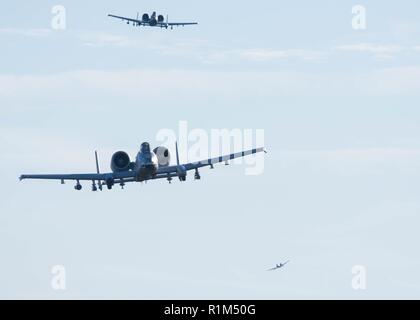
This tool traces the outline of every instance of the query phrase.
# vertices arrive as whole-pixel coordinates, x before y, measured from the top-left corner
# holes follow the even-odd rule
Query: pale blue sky
[[[178,1],[10,1],[0,6],[0,142],[1,184],[0,223],[0,298],[248,298],[252,299],[327,298],[419,298],[420,286],[418,245],[420,167],[420,30],[418,1],[274,1]],[[71,184],[27,181],[19,183],[17,177],[22,173],[51,172],[88,172],[94,170],[93,150],[99,149],[102,169],[109,169],[109,159],[113,151],[128,150],[132,156],[142,141],[153,141],[159,129],[177,127],[180,120],[187,120],[191,128],[264,129],[268,152],[263,176],[244,176],[244,166],[218,167],[215,171],[202,170],[203,181],[168,184],[163,181],[128,186],[124,191],[93,193],[86,189],[76,193]],[[198,20],[199,26],[170,31],[132,27],[107,17],[108,13],[135,16],[137,11],[168,13],[170,20]],[[50,288],[52,265],[64,264],[67,272],[67,291],[58,293]],[[367,31],[354,31],[351,26],[351,7],[363,3],[367,10]],[[51,31],[51,8],[58,3],[67,9],[67,30]],[[367,291],[353,291],[351,267],[363,264],[367,269]],[[266,268],[289,258],[293,262],[279,273],[265,273]]]

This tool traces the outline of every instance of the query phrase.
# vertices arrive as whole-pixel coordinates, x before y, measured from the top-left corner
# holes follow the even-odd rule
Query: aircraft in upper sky
[[[276,264],[277,265],[273,268],[266,270],[269,271],[274,271],[285,267],[285,266],[291,261],[289,260],[284,263]]]
[[[191,170],[195,170],[194,179],[200,181],[201,177],[198,169],[203,167],[210,166],[212,170],[215,163],[225,162],[227,166],[230,160],[262,152],[266,152],[264,148],[259,148],[192,163],[180,164],[179,157],[178,146],[176,143],[176,165],[170,165],[170,151],[165,147],[157,147],[152,151],[149,143],[143,142],[134,162],[131,161],[129,155],[123,151],[119,151],[113,154],[111,161],[111,173],[100,173],[97,153],[95,150],[96,169],[96,173],[80,174],[40,174],[20,175],[19,180],[30,179],[55,180],[61,180],[62,185],[67,180],[76,181],[75,190],[81,190],[82,188],[80,181],[92,181],[92,191],[102,190],[105,185],[110,191],[117,182],[123,189],[127,182],[140,182],[159,179],[167,179],[170,184],[174,177],[178,177],[180,181],[186,181],[187,172]]]
[[[158,27],[168,29],[169,26],[172,30],[174,26],[197,25],[197,22],[169,22],[167,15],[166,17],[166,21],[164,15],[158,15],[154,11],[150,17],[148,13],[144,13],[140,20],[139,13],[137,13],[137,19],[119,16],[111,14],[108,14],[109,17],[117,18],[120,19],[128,24],[132,23],[134,27],[135,26],[143,26]]]

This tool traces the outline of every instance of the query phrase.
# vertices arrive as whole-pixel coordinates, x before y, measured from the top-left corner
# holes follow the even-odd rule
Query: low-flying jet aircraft
[[[289,260],[284,263],[276,264],[277,265],[273,268],[266,270],[269,271],[274,271],[285,267],[285,266],[291,261]]]
[[[178,26],[197,25],[197,22],[168,22],[168,15],[166,18],[162,15],[158,15],[154,11],[150,17],[148,13],[144,13],[140,20],[139,13],[137,13],[137,18],[131,18],[110,14],[107,16],[115,18],[120,19],[128,24],[132,23],[133,26],[143,26],[158,27],[168,29],[169,26],[172,30],[174,26]]]
[[[194,179],[198,180],[202,179],[198,170],[203,167],[210,166],[212,170],[215,163],[225,162],[227,166],[230,160],[262,152],[266,152],[264,148],[259,148],[209,159],[192,163],[180,164],[179,157],[178,146],[176,143],[176,165],[170,165],[170,151],[165,147],[158,147],[152,150],[149,143],[143,142],[134,162],[131,161],[129,155],[123,151],[119,151],[113,154],[111,161],[111,173],[100,173],[97,151],[95,152],[96,168],[96,173],[80,174],[41,174],[21,175],[19,180],[29,179],[60,180],[63,185],[66,180],[76,181],[75,190],[81,190],[82,188],[80,181],[92,181],[92,191],[102,190],[104,185],[110,190],[117,182],[123,189],[127,182],[140,182],[158,179],[167,179],[170,184],[174,177],[178,177],[180,181],[186,181],[188,171],[195,170]]]

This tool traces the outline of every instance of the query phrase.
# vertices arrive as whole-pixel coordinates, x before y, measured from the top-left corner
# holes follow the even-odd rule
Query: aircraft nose
[[[144,168],[148,170],[152,170],[156,169],[156,167],[154,163],[150,162],[146,163],[143,165],[143,169]]]

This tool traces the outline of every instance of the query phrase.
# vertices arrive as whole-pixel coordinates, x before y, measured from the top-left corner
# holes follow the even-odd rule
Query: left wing
[[[275,271],[280,268],[275,267],[267,270],[268,271]]]
[[[110,14],[107,15],[110,17],[117,18],[122,20],[125,21],[132,22],[136,23],[140,25],[143,23],[143,20],[136,19],[124,17]]]

